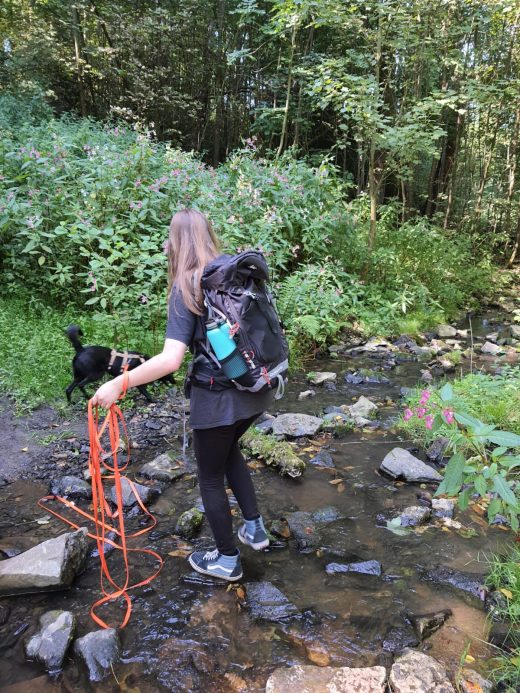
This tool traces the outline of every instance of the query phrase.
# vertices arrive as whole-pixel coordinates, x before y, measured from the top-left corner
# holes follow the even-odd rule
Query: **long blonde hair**
[[[173,284],[179,290],[186,305],[189,310],[199,315],[203,314],[203,303],[200,279],[204,266],[218,256],[220,251],[219,242],[208,219],[200,212],[194,209],[183,209],[175,214],[171,220],[167,245],[168,263],[168,296],[172,293]]]

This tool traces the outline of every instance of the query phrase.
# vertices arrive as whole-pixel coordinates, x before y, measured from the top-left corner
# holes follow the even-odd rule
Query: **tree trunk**
[[[77,7],[73,5],[71,8],[71,16],[75,55],[80,106],[80,112],[84,118],[87,114],[87,105],[86,94],[83,71],[83,40],[79,17],[79,13]]]
[[[286,97],[286,101],[284,111],[284,116],[283,120],[279,146],[276,155],[277,158],[281,155],[285,147],[285,143],[287,135],[289,114],[290,100],[292,84],[293,74],[292,75],[294,57],[296,45],[296,39],[298,26],[298,22],[295,20],[291,38],[291,49],[288,70]]]

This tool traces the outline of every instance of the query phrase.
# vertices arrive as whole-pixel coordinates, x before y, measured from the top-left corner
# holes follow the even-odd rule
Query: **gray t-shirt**
[[[211,390],[192,385],[190,396],[190,424],[193,429],[203,429],[234,424],[237,421],[249,418],[264,411],[269,408],[274,400],[274,391],[270,390],[262,393],[251,393],[232,388],[221,390]],[[177,340],[187,345],[193,354],[194,348],[194,341],[204,337],[202,321],[199,316],[189,310],[186,305],[180,292],[174,287],[170,297],[166,337]]]

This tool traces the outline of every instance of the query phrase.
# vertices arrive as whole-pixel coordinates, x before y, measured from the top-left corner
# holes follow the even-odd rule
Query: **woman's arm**
[[[136,368],[128,372],[128,387],[134,387],[152,382],[178,370],[183,360],[187,347],[183,342],[171,339],[166,339],[162,352],[153,357]],[[108,409],[118,398],[123,388],[123,374],[99,387],[91,400],[93,405],[99,405]]]

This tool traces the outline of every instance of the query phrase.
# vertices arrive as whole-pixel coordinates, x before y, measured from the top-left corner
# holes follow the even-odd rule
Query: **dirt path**
[[[14,481],[28,474],[46,448],[45,442],[57,439],[70,433],[84,438],[87,434],[86,416],[71,410],[71,416],[66,418],[61,417],[52,407],[46,405],[39,408],[29,415],[21,417],[15,416],[13,402],[6,396],[0,396],[0,485]]]

